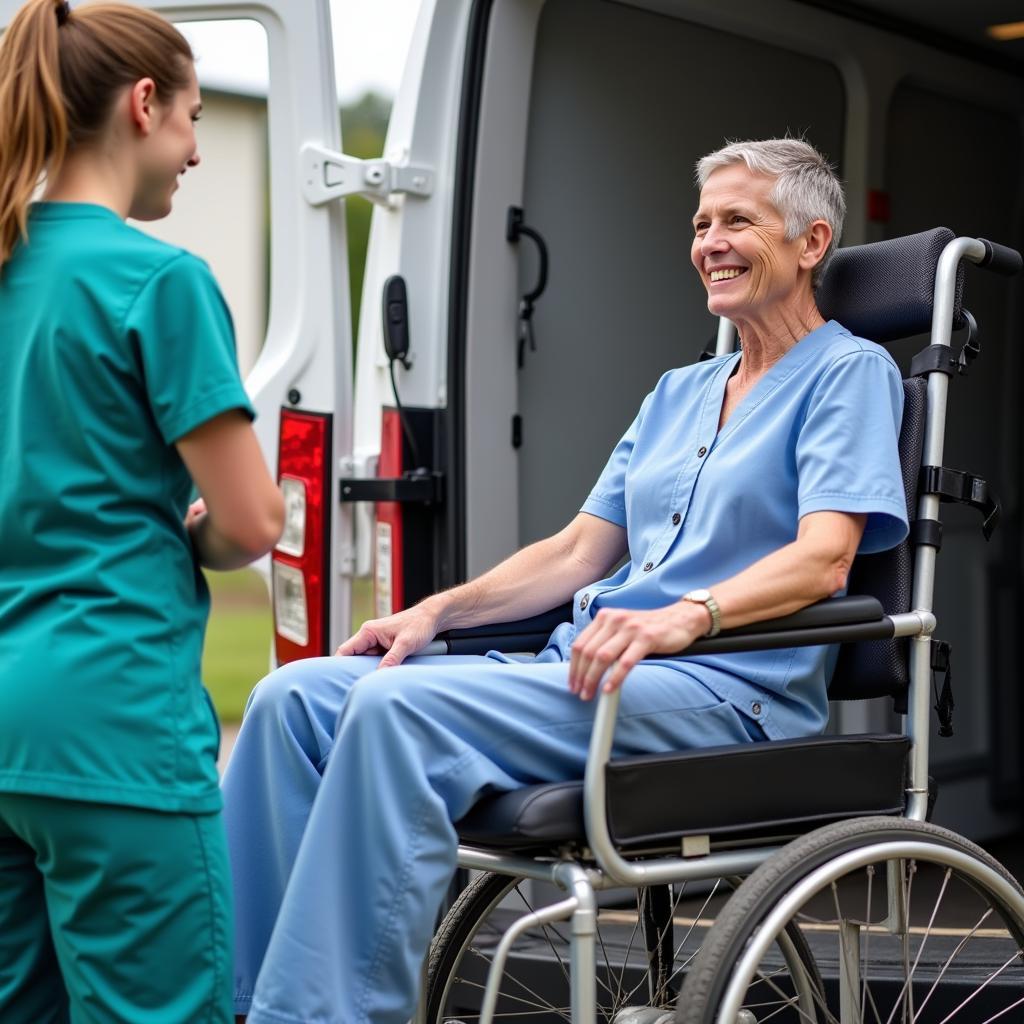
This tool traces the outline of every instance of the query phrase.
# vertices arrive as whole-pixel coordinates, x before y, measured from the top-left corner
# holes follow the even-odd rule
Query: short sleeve
[[[170,445],[211,418],[232,409],[239,409],[251,418],[255,417],[239,375],[231,316],[207,264],[184,252],[158,270],[137,295],[126,317],[125,330],[140,357],[149,403],[163,439]]]
[[[581,510],[625,528],[627,524],[626,507],[626,472],[646,412],[653,397],[653,391],[645,399],[635,419],[615,447],[606,465]]]
[[[819,510],[868,514],[859,553],[873,553],[896,546],[908,533],[906,502],[899,460],[898,441],[903,405],[902,383],[897,368],[882,352],[862,350],[841,355],[822,375],[810,399],[807,414],[801,426],[796,448],[800,517]]]

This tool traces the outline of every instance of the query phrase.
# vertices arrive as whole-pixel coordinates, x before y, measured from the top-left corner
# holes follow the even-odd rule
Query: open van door
[[[344,208],[329,201],[336,170],[321,154],[340,151],[341,141],[328,0],[262,0],[258,3],[180,0],[146,4],[177,23],[247,19],[260,23],[266,34],[269,63],[268,113],[270,238],[269,317],[263,349],[245,384],[258,414],[255,427],[268,464],[282,484],[287,504],[287,526],[277,549],[257,567],[270,574],[273,591],[276,659],[280,662],[327,653],[349,627],[350,581],[343,573],[351,556],[350,507],[339,505],[333,488],[334,468],[351,454],[352,346]],[[20,0],[0,0],[0,27],[6,25],[20,5]],[[191,187],[202,190],[201,175],[217,170],[207,163]],[[207,215],[215,222],[219,212],[212,208]],[[217,229],[232,232],[230,222]]]
[[[343,573],[351,546],[351,520],[332,494],[333,466],[350,455],[352,430],[352,344],[344,209],[324,194],[333,170],[318,153],[340,151],[341,135],[328,0],[261,0],[260,4],[181,0],[148,4],[176,22],[251,18],[266,31],[269,65],[268,111],[270,238],[269,316],[264,349],[245,383],[258,414],[256,428],[266,459],[282,485],[286,503],[285,533],[270,558],[277,663],[326,654],[348,628],[351,586]]]

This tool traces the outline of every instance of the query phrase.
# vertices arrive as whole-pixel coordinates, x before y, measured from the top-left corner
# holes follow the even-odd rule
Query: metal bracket
[[[360,196],[380,205],[389,206],[394,195],[403,194],[424,198],[433,193],[434,173],[430,168],[393,164],[384,159],[364,160],[333,151],[312,143],[306,143],[300,153],[304,196],[311,205],[318,206],[349,196]]]
[[[444,475],[436,471],[409,471],[397,478],[341,479],[339,483],[339,497],[341,502],[384,502],[440,504],[444,497]]]

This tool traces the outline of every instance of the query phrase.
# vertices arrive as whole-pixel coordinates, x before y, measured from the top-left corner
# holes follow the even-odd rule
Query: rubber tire
[[[428,961],[425,992],[425,1021],[429,1024],[439,1024],[446,986],[467,942],[475,933],[481,920],[503,896],[521,882],[522,878],[492,873],[484,873],[474,878],[452,906],[432,940]],[[789,935],[796,947],[796,951],[809,973],[811,985],[823,993],[824,987],[808,945],[798,928]]]
[[[425,1020],[430,1024],[439,1020],[447,982],[468,939],[475,933],[479,921],[505,893],[511,890],[524,879],[488,872],[476,876],[462,892],[443,920],[431,943],[426,980],[426,1009]]]
[[[686,978],[678,999],[676,1024],[713,1024],[719,1003],[732,972],[750,937],[764,918],[800,880],[822,865],[851,850],[873,843],[911,839],[930,842],[970,854],[997,872],[1019,892],[1024,892],[1015,878],[984,850],[958,834],[932,824],[905,819],[879,817],[853,820],[826,826],[790,843],[754,871],[737,890],[719,914]]]

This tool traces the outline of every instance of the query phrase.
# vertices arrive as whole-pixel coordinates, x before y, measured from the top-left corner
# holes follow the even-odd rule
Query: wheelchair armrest
[[[438,634],[435,640],[445,643],[447,654],[484,654],[490,650],[524,653],[537,653],[544,647],[552,631],[561,623],[572,621],[572,603],[568,602],[555,608],[529,618],[474,627],[448,630]]]
[[[864,595],[855,595],[822,600],[789,615],[723,631],[717,637],[700,639],[687,648],[686,654],[724,653],[836,643],[840,642],[891,638],[894,634],[894,624],[886,615],[881,604],[876,598]]]
[[[686,650],[687,654],[723,653],[832,643],[855,640],[890,638],[893,634],[893,628],[878,600],[869,596],[857,595],[825,599],[789,615],[724,631],[714,638],[698,640]],[[443,654],[483,654],[490,650],[534,653],[542,649],[551,633],[559,624],[572,620],[572,603],[565,604],[527,619],[445,631],[435,639],[444,644]]]

